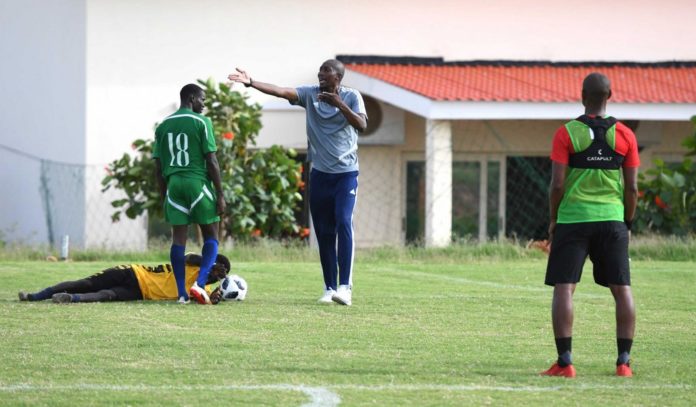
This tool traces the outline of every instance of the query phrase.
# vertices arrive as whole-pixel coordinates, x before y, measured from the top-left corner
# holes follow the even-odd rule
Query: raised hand
[[[233,73],[228,75],[228,79],[234,82],[238,82],[248,86],[251,82],[251,78],[249,74],[245,71],[239,68],[235,68],[237,72],[238,73]]]

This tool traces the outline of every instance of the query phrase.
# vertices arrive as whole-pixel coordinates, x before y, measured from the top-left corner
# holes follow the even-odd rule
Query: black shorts
[[[546,272],[545,284],[550,285],[579,283],[583,267],[588,254],[593,264],[593,273],[595,282],[601,286],[618,285],[630,285],[630,273],[628,249],[628,230],[624,222],[612,221],[592,222],[569,224],[557,224],[554,234]]]
[[[107,269],[86,278],[92,285],[93,292],[97,292],[103,290],[113,290],[116,294],[116,300],[125,301],[142,300],[142,293],[133,269],[128,266],[119,266]]]

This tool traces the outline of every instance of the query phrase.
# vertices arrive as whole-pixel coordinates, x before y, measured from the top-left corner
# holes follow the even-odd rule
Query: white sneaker
[[[340,285],[337,290],[332,297],[332,301],[342,305],[350,306],[352,303],[352,291],[349,285]]]
[[[336,291],[332,289],[328,289],[326,290],[325,290],[323,295],[319,298],[318,302],[322,304],[330,304],[333,302],[332,298]]]
[[[183,296],[181,296],[180,298],[179,296],[178,303],[181,304],[187,304],[189,303],[189,299],[187,299]]]

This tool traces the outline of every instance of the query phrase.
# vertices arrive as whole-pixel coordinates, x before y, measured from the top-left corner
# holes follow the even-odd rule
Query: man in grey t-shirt
[[[358,187],[357,131],[364,131],[367,125],[367,114],[359,91],[341,86],[344,70],[343,63],[332,59],[324,62],[318,72],[319,85],[288,88],[253,80],[248,73],[238,68],[237,72],[229,75],[229,79],[267,94],[286,99],[292,104],[305,107],[307,117],[308,157],[312,164],[310,176],[310,209],[318,242],[325,284],[323,296],[319,299],[320,303],[336,302],[343,305],[352,305],[352,272],[354,248],[352,219]]]

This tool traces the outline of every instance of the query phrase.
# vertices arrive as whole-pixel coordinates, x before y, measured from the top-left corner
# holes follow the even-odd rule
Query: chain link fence
[[[119,190],[102,192],[101,180],[105,174],[105,165],[85,165],[44,159],[0,144],[0,161],[4,163],[12,162],[13,176],[2,183],[8,183],[5,193],[9,193],[18,184],[24,192],[11,198],[21,202],[21,207],[14,206],[11,213],[3,213],[3,233],[4,239],[20,241],[26,239],[35,244],[46,244],[59,249],[66,236],[71,248],[99,248],[121,250],[145,250],[147,246],[147,218],[143,216],[135,220],[125,219],[115,223],[110,219],[114,209],[110,206],[111,201],[126,197]]]
[[[119,250],[147,250],[148,222],[145,216],[132,220],[122,216],[121,221],[115,223],[110,219],[114,211],[109,202],[126,196],[115,188],[102,193],[101,181],[105,174],[105,165],[82,165],[43,159],[0,145],[0,160],[16,162],[31,177],[18,181],[26,185],[30,193],[25,199],[39,201],[41,205],[29,204],[18,213],[6,215],[17,220],[30,220],[32,230],[24,229],[24,235],[34,233],[34,241],[60,249],[61,240],[67,235],[73,248],[103,248]],[[523,240],[544,238],[546,233],[548,206],[547,198],[550,163],[547,157],[507,155],[493,159],[479,157],[474,159],[455,155],[453,159],[452,198],[452,230],[454,240],[505,237]],[[421,154],[411,154],[386,146],[364,146],[360,147],[361,168],[359,194],[355,212],[356,242],[359,247],[423,242],[425,221],[425,163]],[[299,223],[309,224],[307,200],[296,213]],[[22,221],[16,221],[15,229],[23,230]],[[4,231],[4,238],[12,238],[12,232]],[[9,222],[4,220],[2,228],[8,229]],[[482,204],[486,213],[481,214]]]

